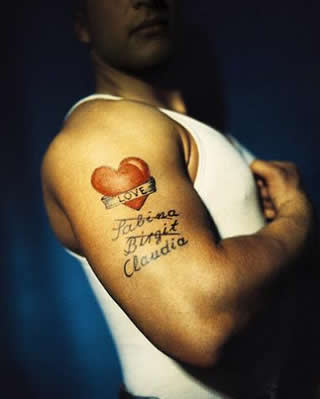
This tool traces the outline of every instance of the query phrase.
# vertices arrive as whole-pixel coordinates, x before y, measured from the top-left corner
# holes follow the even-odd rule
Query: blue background
[[[4,80],[2,86],[3,133],[1,157],[2,200],[1,213],[2,275],[0,286],[2,291],[1,314],[2,322],[0,348],[2,356],[0,398],[12,398],[115,398],[121,378],[120,368],[110,335],[80,267],[61,248],[49,228],[41,197],[39,169],[43,154],[49,142],[59,130],[63,118],[69,107],[80,98],[92,92],[91,70],[85,49],[72,38],[70,12],[58,2],[29,1],[25,8],[16,8],[4,16],[7,51],[2,47],[2,54],[8,61],[2,64]],[[195,2],[185,1],[185,17],[191,33],[186,40],[191,53],[185,60],[183,79],[188,83],[186,92],[192,114],[235,136],[253,152],[260,157],[268,159],[287,159],[295,161],[301,169],[306,186],[318,209],[320,205],[319,176],[318,95],[320,86],[319,69],[319,3],[315,1],[282,1],[280,6],[276,1],[242,1],[228,0],[218,3],[207,0]]]

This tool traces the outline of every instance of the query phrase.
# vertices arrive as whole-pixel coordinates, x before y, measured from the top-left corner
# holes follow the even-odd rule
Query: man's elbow
[[[206,344],[202,346],[198,344],[190,346],[185,349],[184,353],[182,353],[179,360],[180,360],[184,363],[197,367],[202,368],[209,368],[213,367],[217,365],[220,359],[221,347],[217,347],[212,341],[210,344]]]
[[[205,368],[210,368],[216,366],[220,360],[223,347],[230,337],[232,331],[229,320],[222,320],[221,317],[217,317],[217,320],[204,323],[197,323],[195,327],[185,329],[185,333],[180,335],[180,337],[175,336],[175,338],[170,340],[170,344],[167,353],[171,356],[182,362],[196,367]],[[224,316],[223,318],[225,319],[228,317]]]

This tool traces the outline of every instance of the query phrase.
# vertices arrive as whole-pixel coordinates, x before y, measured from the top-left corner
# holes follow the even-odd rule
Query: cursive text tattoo
[[[112,229],[114,233],[112,240],[115,241],[119,240],[123,241],[124,245],[123,251],[125,258],[123,266],[123,270],[125,277],[129,278],[133,277],[135,273],[140,271],[145,267],[161,257],[166,256],[180,248],[188,245],[188,240],[182,234],[179,228],[180,227],[179,220],[180,214],[174,209],[153,214],[149,211],[147,215],[139,214],[136,218],[118,219],[115,220],[115,225]],[[152,249],[149,248],[152,244]]]
[[[144,216],[140,213],[137,218],[116,219],[117,225],[111,230],[115,231],[115,235],[113,238],[114,241],[118,239],[122,236],[125,236],[131,233],[147,224],[151,223],[156,220],[172,220],[180,215],[174,210],[170,210],[167,212],[162,212],[155,214],[153,217],[150,210],[147,216]]]

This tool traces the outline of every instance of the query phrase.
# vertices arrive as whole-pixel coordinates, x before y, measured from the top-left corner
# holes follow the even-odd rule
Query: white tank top
[[[268,322],[267,333],[264,325],[247,337],[239,338],[239,344],[235,343],[233,359],[225,372],[200,369],[189,370],[160,351],[145,337],[108,293],[95,275],[85,258],[71,253],[81,264],[108,324],[116,346],[122,368],[124,383],[127,390],[134,395],[154,397],[162,399],[218,399],[233,398],[221,386],[233,384],[241,394],[254,395],[268,391],[275,381],[278,371],[279,345],[272,345],[261,338],[261,330],[268,341],[279,333],[277,328],[268,335],[270,327],[270,318]],[[248,165],[254,158],[234,137],[227,138],[212,128],[188,116],[166,109],[159,110],[184,127],[192,136],[198,148],[199,156],[199,164],[194,186],[213,219],[221,238],[254,233],[263,227],[265,223],[258,199],[256,185]],[[81,104],[88,101],[100,99],[111,100],[120,100],[121,98],[105,94],[96,94],[83,99],[72,107],[66,118]],[[221,382],[220,374],[227,375],[227,382]],[[250,365],[242,366],[243,358],[249,358],[245,361]],[[275,323],[272,318],[271,325]]]

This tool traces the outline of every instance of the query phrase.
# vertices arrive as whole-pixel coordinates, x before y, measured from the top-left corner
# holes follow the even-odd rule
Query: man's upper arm
[[[219,284],[215,284],[222,267],[214,263],[215,239],[206,210],[194,189],[187,173],[180,137],[172,123],[158,111],[146,106],[123,103],[102,106],[108,109],[108,115],[103,114],[99,105],[88,113],[83,124],[76,117],[50,148],[44,162],[44,179],[54,194],[69,220],[82,252],[107,290],[142,331],[157,347],[171,355],[185,361],[198,364],[209,364],[216,352],[209,353],[214,338],[219,342],[219,333],[207,327],[213,322],[206,310],[214,292],[218,294]]]

